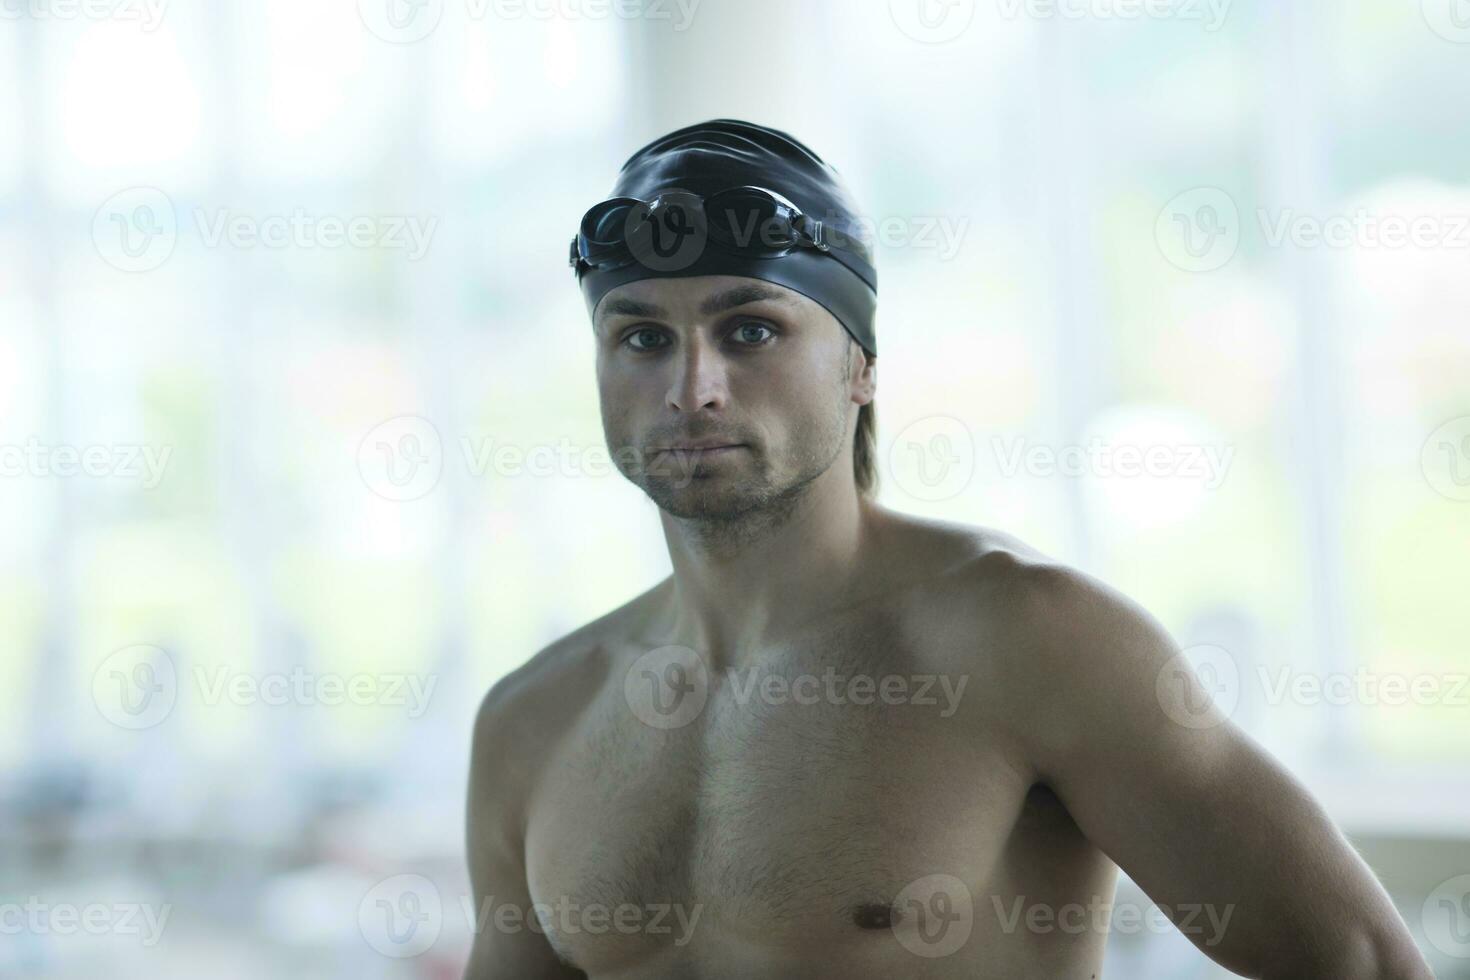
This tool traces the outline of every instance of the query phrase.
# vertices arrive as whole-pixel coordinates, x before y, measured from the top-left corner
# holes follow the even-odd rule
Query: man
[[[640,150],[622,170],[611,201],[589,210],[571,254],[593,321],[604,432],[621,472],[658,504],[674,574],[647,592],[551,645],[491,689],[476,720],[468,799],[468,860],[480,919],[467,978],[1033,978],[1090,980],[1100,975],[1117,867],[1121,865],[1204,954],[1245,977],[1340,980],[1431,977],[1401,920],[1371,873],[1304,789],[1217,710],[1160,625],[1124,597],[996,532],[905,517],[874,503],[875,277],[854,206],[834,169],[786,134],[744,122],[718,120],[680,130]]]

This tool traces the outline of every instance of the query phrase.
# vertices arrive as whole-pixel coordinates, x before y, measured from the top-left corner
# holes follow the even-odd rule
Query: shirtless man
[[[1374,876],[1303,787],[1217,710],[1160,625],[1125,597],[997,532],[906,517],[873,501],[874,340],[862,244],[839,263],[820,244],[849,206],[828,166],[783,133],[723,119],[682,130],[634,155],[615,193],[650,201],[670,185],[706,199],[723,188],[753,184],[779,191],[809,215],[829,211],[825,233],[801,218],[774,220],[777,256],[751,257],[706,227],[698,250],[661,269],[654,254],[629,266],[642,227],[691,227],[654,211],[592,215],[573,257],[592,312],[604,432],[621,471],[658,505],[674,573],[649,591],[544,649],[488,692],[475,724],[468,798],[468,861],[480,919],[466,980],[702,978],[966,978],[1088,980],[1099,977],[1119,865],[1206,955],[1240,975],[1288,980],[1422,980],[1433,976]],[[622,261],[602,246],[625,230]],[[851,282],[809,273],[820,262]]]

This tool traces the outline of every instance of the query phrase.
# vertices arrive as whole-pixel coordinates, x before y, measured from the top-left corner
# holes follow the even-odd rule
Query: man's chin
[[[697,478],[687,481],[649,480],[642,488],[659,508],[674,517],[683,519],[721,521],[735,519],[760,509],[770,502],[771,495],[767,487],[754,487],[731,480],[718,478]]]

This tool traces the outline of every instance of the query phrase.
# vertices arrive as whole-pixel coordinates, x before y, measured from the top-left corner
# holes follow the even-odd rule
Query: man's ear
[[[854,340],[849,340],[850,379],[853,387],[853,401],[859,405],[866,405],[874,400],[876,393],[876,356],[870,355]]]

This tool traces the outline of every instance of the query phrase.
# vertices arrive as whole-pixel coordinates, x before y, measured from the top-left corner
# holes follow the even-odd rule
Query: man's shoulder
[[[483,697],[476,723],[476,738],[537,738],[543,742],[566,726],[603,689],[619,655],[637,635],[653,596],[662,588],[661,584],[547,644],[492,685]]]
[[[1087,572],[1051,558],[1008,535],[982,529],[955,526],[948,532],[972,547],[972,553],[932,582],[920,611],[935,636],[945,638],[926,653],[926,662],[938,671],[974,677],[977,697],[966,703],[967,715],[991,731],[1007,731],[1020,769],[1103,733],[1115,720],[1100,704],[1140,713],[1155,705],[1160,678],[1170,679],[1169,666],[1178,649],[1160,624],[1137,602]]]
[[[939,544],[929,551],[940,556],[923,592],[943,607],[934,612],[960,619],[971,634],[988,638],[987,649],[1012,651],[1039,666],[1055,666],[1052,657],[1073,658],[1090,652],[1095,659],[1115,656],[1141,636],[1156,636],[1161,630],[1150,614],[1133,599],[1089,573],[1051,557],[1010,534],[995,529],[952,522],[908,520],[907,533],[914,538]]]

